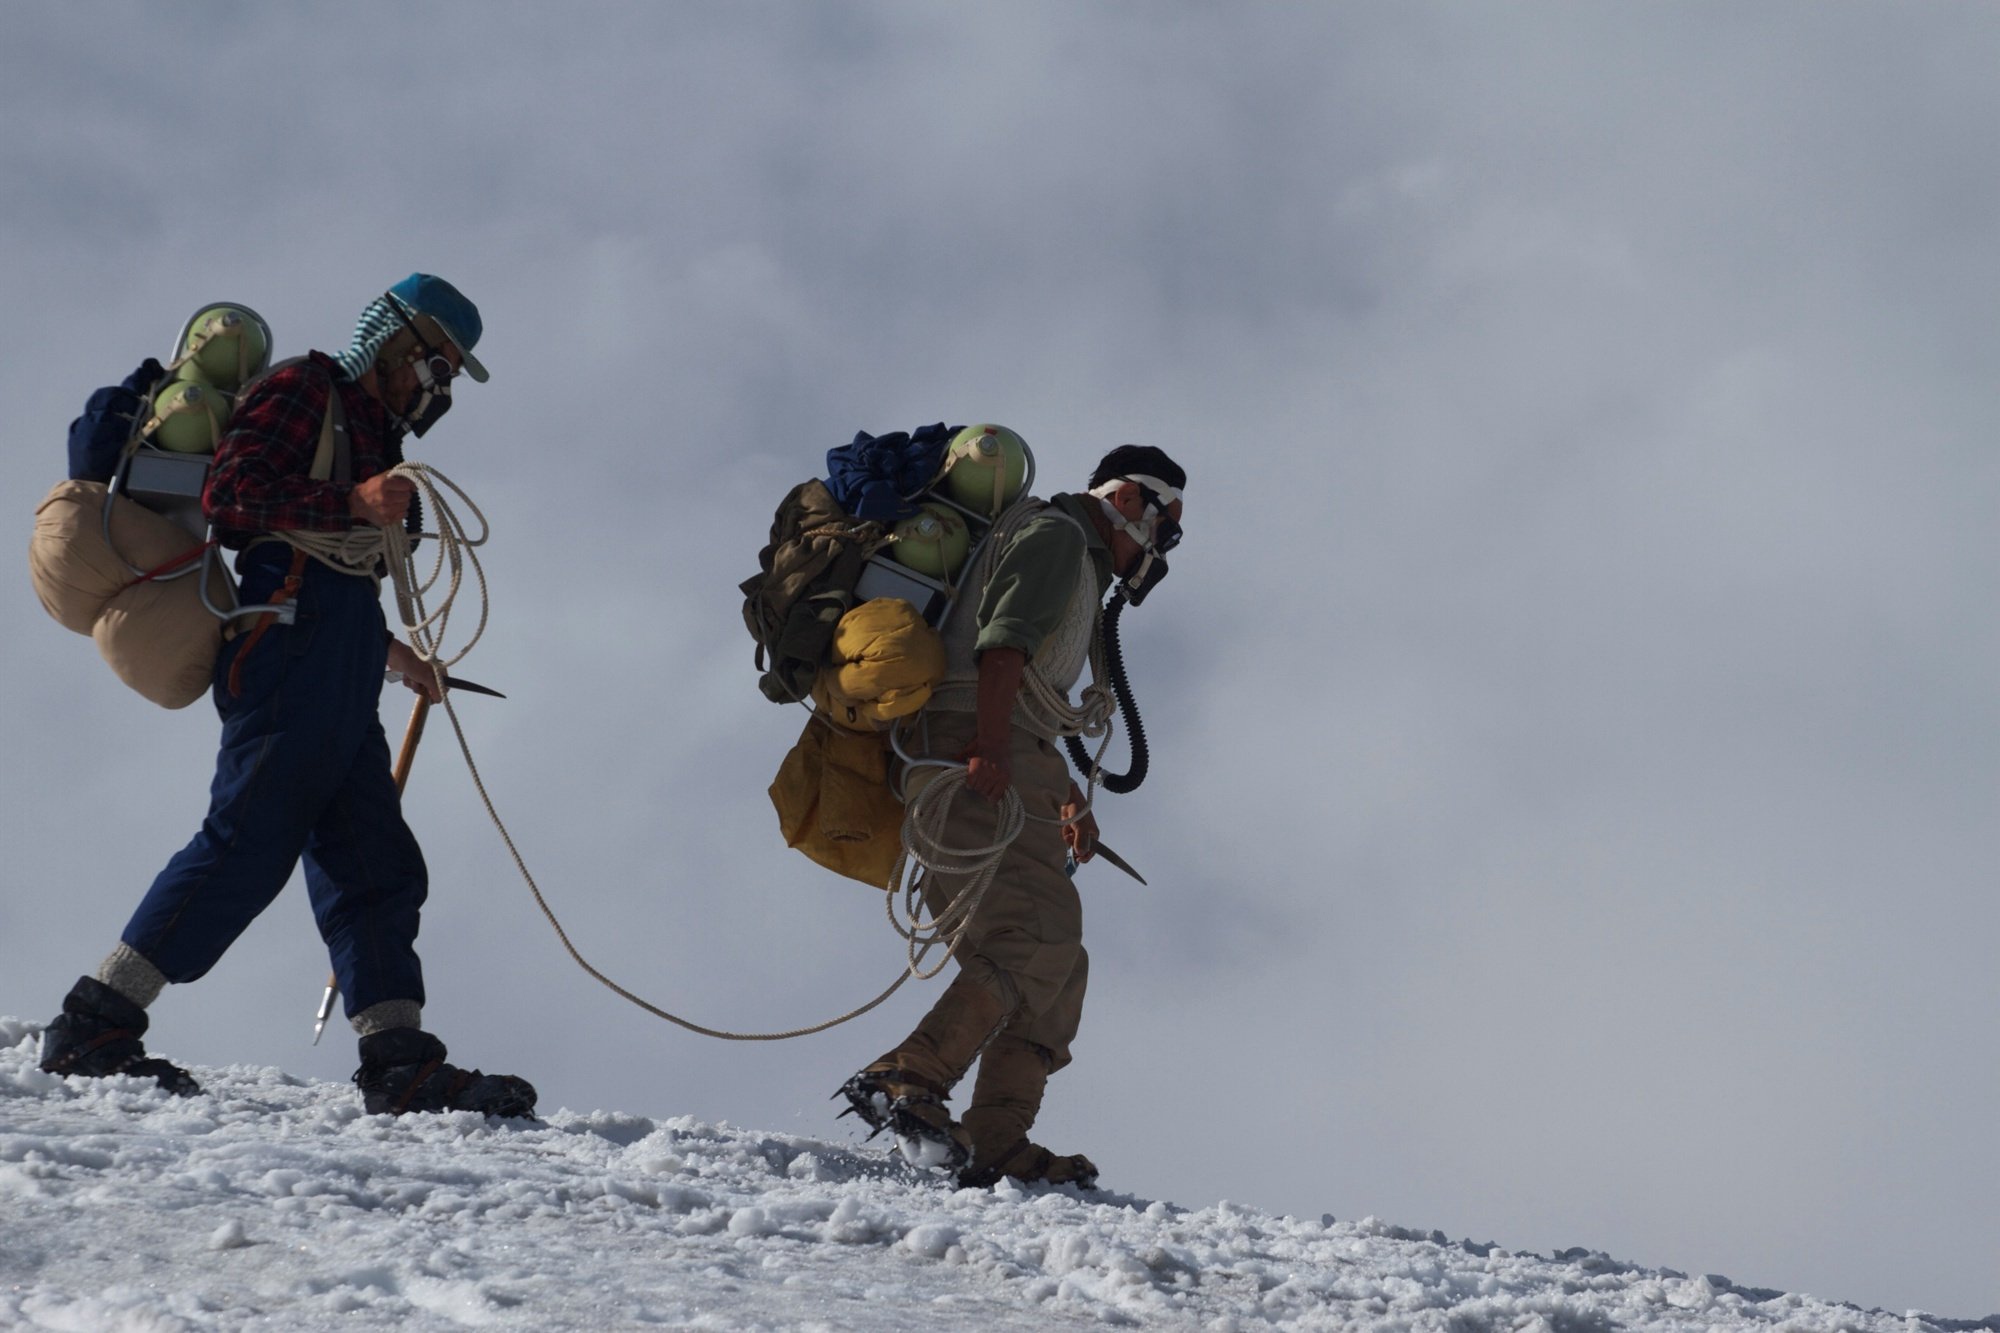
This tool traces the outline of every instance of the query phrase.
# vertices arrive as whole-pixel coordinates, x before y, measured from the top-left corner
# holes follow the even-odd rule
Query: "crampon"
[[[971,1159],[970,1135],[951,1117],[945,1104],[947,1091],[926,1079],[894,1066],[873,1064],[851,1078],[833,1095],[846,1098],[850,1105],[840,1115],[854,1114],[871,1127],[870,1140],[886,1130],[895,1137],[900,1153],[910,1164],[924,1169],[958,1171]]]

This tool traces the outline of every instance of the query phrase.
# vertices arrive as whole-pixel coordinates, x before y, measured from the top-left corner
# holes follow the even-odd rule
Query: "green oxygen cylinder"
[[[230,393],[269,367],[271,345],[269,324],[247,307],[238,304],[222,303],[201,308],[184,326],[176,351],[175,367],[193,367],[201,381]]]
[[[967,523],[961,515],[944,504],[930,502],[922,505],[917,513],[895,524],[890,552],[898,562],[921,573],[948,580],[957,573],[969,551],[970,535]]]
[[[1026,479],[1028,455],[1024,440],[1011,429],[993,423],[968,426],[955,435],[947,454],[945,485],[949,498],[975,513],[996,517],[1020,494]]]
[[[151,418],[144,429],[158,447],[175,452],[200,454],[213,453],[227,423],[233,404],[227,394],[189,374],[191,367],[183,366],[179,377],[167,383],[155,396]]]

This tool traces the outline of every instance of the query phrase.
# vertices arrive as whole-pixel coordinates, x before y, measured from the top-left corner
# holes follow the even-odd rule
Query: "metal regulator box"
[[[186,529],[196,540],[206,538],[208,526],[202,510],[202,493],[214,455],[167,451],[143,444],[134,450],[112,484],[113,490]]]

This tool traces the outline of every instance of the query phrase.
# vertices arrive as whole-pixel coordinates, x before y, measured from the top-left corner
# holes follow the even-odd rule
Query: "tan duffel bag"
[[[187,706],[206,693],[222,641],[222,621],[203,605],[194,573],[163,579],[201,560],[206,545],[177,524],[121,496],[111,500],[110,543],[106,541],[104,515],[107,487],[99,482],[68,480],[59,483],[39,506],[29,553],[31,578],[43,606],[66,628],[91,635],[119,678],[148,699],[171,710]],[[207,573],[210,600],[218,607],[234,607],[234,588],[220,561],[211,561]]]

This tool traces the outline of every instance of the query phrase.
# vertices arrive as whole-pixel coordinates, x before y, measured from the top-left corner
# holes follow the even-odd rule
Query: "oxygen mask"
[[[1093,492],[1111,516],[1114,526],[1140,547],[1141,555],[1133,570],[1121,580],[1121,590],[1127,603],[1137,607],[1167,576],[1169,569],[1165,556],[1179,545],[1183,534],[1182,526],[1171,514],[1170,505],[1182,499],[1178,490],[1150,477],[1125,477],[1113,479]],[[1111,503],[1110,495],[1127,482],[1139,486],[1142,504],[1141,518],[1134,520],[1125,519]]]
[[[450,409],[452,402],[450,383],[453,371],[448,360],[441,355],[432,353],[421,357],[414,363],[418,384],[415,400],[403,417],[412,435],[420,438]]]

